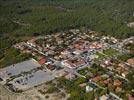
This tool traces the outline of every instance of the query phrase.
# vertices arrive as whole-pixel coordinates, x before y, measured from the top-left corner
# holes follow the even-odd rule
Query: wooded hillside
[[[127,37],[133,34],[134,30],[133,28],[129,28],[127,27],[127,23],[132,22],[134,21],[134,0],[0,0],[0,29],[0,33],[11,33],[9,34],[16,37],[21,36],[19,37],[26,35],[26,36],[33,35],[33,33],[37,33],[44,34],[55,31],[58,31],[73,27],[79,27],[84,26],[88,27],[92,30],[94,30],[100,32],[104,32],[104,33],[119,37]]]

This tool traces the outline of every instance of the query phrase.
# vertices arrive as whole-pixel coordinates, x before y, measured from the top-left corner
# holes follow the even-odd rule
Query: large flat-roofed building
[[[29,60],[25,61],[24,61],[20,63],[14,64],[6,67],[2,69],[0,69],[0,78],[4,81],[2,82],[7,82],[5,81],[11,77],[16,76],[24,72],[27,72],[33,69],[37,68],[41,66],[36,60],[32,59]]]
[[[35,86],[37,86],[43,83],[53,80],[55,77],[55,76],[51,74],[52,73],[45,71],[47,70],[39,70],[35,72],[34,73],[25,75],[26,76],[21,76],[17,78],[16,78],[8,83],[8,84],[13,85],[11,86],[15,88],[10,88],[9,86],[10,90],[16,91],[21,90],[23,91],[26,90]]]
[[[21,90],[23,91],[43,83],[53,80],[56,77],[50,72],[49,72],[44,68],[42,67],[41,69],[41,65],[35,60],[33,59],[29,59],[31,60],[24,61],[20,63],[15,64],[2,69],[1,68],[0,75],[0,83],[5,85],[12,91],[17,91]]]

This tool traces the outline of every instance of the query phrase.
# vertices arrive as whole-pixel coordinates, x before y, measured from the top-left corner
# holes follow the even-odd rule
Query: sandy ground
[[[65,98],[62,98],[59,94],[55,93],[49,94],[45,94],[45,95],[40,93],[38,90],[40,89],[44,89],[48,86],[42,85],[35,88],[33,88],[22,93],[17,93],[11,92],[3,86],[1,84],[0,86],[0,100],[65,100],[70,96],[68,95],[67,94]],[[46,95],[50,97],[48,98],[46,98]]]

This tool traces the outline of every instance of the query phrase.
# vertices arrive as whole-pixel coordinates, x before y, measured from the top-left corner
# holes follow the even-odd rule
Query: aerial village
[[[22,54],[23,53],[27,53],[32,55],[32,57],[25,61],[5,67],[5,68],[0,69],[0,83],[13,92],[22,92],[34,87],[37,87],[42,84],[52,82],[57,80],[63,78],[72,82],[77,82],[78,87],[86,93],[94,93],[94,94],[98,92],[99,95],[94,95],[95,100],[134,100],[134,89],[131,83],[131,80],[126,77],[133,71],[134,67],[134,50],[130,48],[134,47],[134,36],[123,40],[108,36],[101,35],[93,31],[82,32],[78,29],[71,29],[68,31],[62,32],[58,32],[54,34],[43,36],[34,37],[27,41],[23,41],[14,45],[13,47],[20,50]],[[41,90],[39,91],[42,93],[45,91]],[[61,87],[58,86],[59,89],[60,91]],[[65,85],[63,88],[66,90]],[[134,80],[134,74],[133,77]]]

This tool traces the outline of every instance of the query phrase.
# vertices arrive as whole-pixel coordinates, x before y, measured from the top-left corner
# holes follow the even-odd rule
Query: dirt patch
[[[62,91],[61,89],[61,92],[56,92],[48,94],[49,93],[43,94],[38,91],[40,90],[44,90],[44,91],[48,89],[49,86],[45,84],[43,84],[37,87],[35,87],[26,91],[21,93],[17,93],[11,92],[6,88],[4,86],[0,85],[0,100],[65,100],[69,97],[68,96],[63,89]],[[64,97],[62,96],[63,94],[63,92],[65,96]]]

